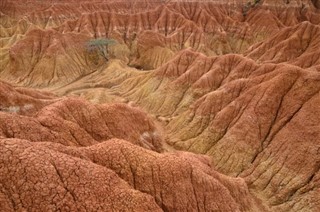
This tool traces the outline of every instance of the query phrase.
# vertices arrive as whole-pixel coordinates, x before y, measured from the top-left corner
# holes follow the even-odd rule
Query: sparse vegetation
[[[254,0],[254,5],[258,4],[260,1],[261,0]]]
[[[246,17],[247,13],[251,7],[251,2],[247,2],[242,8],[242,14],[245,18]]]
[[[253,0],[253,3],[252,1],[248,1],[242,8],[242,13],[244,17],[245,17],[250,9],[251,8],[255,7],[256,5],[260,3],[261,0]]]
[[[102,56],[107,62],[110,58],[109,53],[109,48],[112,44],[113,45],[117,44],[117,41],[113,39],[103,38],[96,38],[98,39],[93,39],[88,42],[87,45],[87,50],[90,52],[95,52],[99,55]]]

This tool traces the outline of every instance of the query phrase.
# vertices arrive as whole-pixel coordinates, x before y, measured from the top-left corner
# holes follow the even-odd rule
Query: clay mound
[[[70,22],[58,28],[58,30],[63,33],[76,31],[81,32],[85,31],[98,36],[107,35],[113,30],[122,31],[122,33],[127,32],[128,36],[133,33],[138,33],[143,30],[156,30],[164,34],[168,34],[172,33],[176,30],[186,25],[193,24],[183,18],[180,14],[169,11],[166,7],[160,6],[156,10],[133,14],[120,14],[108,12],[98,12],[85,14],[81,16],[78,20]],[[194,24],[193,27],[198,28]]]
[[[168,6],[171,10],[175,11],[181,14],[186,18],[196,23],[200,26],[204,26],[205,30],[208,28],[220,26],[228,36],[228,42],[230,42],[232,51],[230,52],[237,53],[245,51],[249,46],[257,42],[262,41],[286,26],[293,26],[304,21],[308,21],[314,24],[320,24],[320,16],[310,0],[305,1],[292,1],[288,4],[284,1],[259,1],[256,4],[252,2],[248,1],[200,2],[181,2],[169,3]],[[201,23],[211,23],[204,25]]]
[[[20,114],[27,115],[33,114],[45,106],[50,104],[56,101],[55,95],[45,92],[41,92],[25,88],[14,87],[7,83],[0,81],[0,111]]]
[[[126,211],[130,210],[149,211],[162,211],[151,196],[134,190],[112,170],[96,164],[87,160],[74,157],[51,150],[40,145],[33,145],[27,141],[15,139],[0,139],[1,153],[1,166],[0,183],[1,187],[0,196],[1,209],[6,211],[37,210],[46,211],[51,210],[74,211],[92,211],[105,210]],[[14,169],[9,167],[15,167]]]
[[[241,13],[241,7],[237,6],[242,4],[237,2],[236,5],[225,4],[221,2],[172,2],[167,5],[170,10],[174,11],[184,16],[188,20],[192,21],[202,28],[205,32],[209,33],[213,33],[219,31],[221,32],[224,31],[231,34],[231,33],[235,36],[244,34],[248,29],[249,26],[245,24],[237,25],[243,21],[243,17]],[[233,14],[230,13],[232,10]]]
[[[224,176],[214,171],[206,158],[187,153],[160,154],[143,149],[121,140],[114,139],[86,148],[72,148],[50,143],[31,143],[25,140],[9,139],[0,139],[1,163],[6,165],[1,167],[0,177],[2,206],[9,211],[25,209],[30,210],[79,210],[83,209],[90,210],[102,210],[167,211],[199,210],[208,211],[265,211],[250,194],[243,180],[239,178],[232,178]],[[7,167],[17,167],[11,170]],[[46,182],[50,176],[50,183]]]
[[[312,66],[320,65],[319,53],[320,33],[320,27],[316,25],[311,24],[308,22],[304,22],[296,26],[287,28],[282,30],[273,36],[266,40],[251,47],[246,54],[249,57],[255,60],[268,63],[276,63],[287,62],[291,64],[299,66],[303,68],[308,68]]]
[[[7,81],[19,84],[37,86],[58,85],[62,85],[69,83],[82,76],[94,71],[102,60],[91,58],[86,48],[86,44],[89,38],[85,36],[71,33],[67,34],[61,34],[52,30],[43,31],[38,29],[30,31],[23,39],[16,43],[10,48],[9,53],[8,63],[5,68],[1,73],[1,77]]]
[[[249,25],[251,30],[255,32],[253,35],[253,39],[257,44],[259,41],[263,41],[276,33],[285,27],[284,23],[273,13],[268,9],[268,10],[265,9],[261,7],[257,7],[248,11],[248,13],[245,20]]]
[[[74,2],[70,1],[60,1],[53,4],[49,2],[44,4],[48,6],[43,8],[43,7],[39,5],[39,7],[32,5],[37,11],[30,11],[25,15],[27,20],[31,23],[43,29],[47,29],[60,26],[65,22],[75,20],[81,17],[85,13],[106,12],[110,12],[118,14],[126,14],[144,12],[150,10],[154,10],[156,6],[159,6],[160,4],[156,2],[140,1],[130,1],[129,3],[125,1],[110,2],[96,1],[93,5],[92,1],[78,1]],[[38,2],[34,4],[39,4]]]
[[[29,29],[32,27],[28,21],[22,19],[22,20],[17,21],[11,18],[6,15],[0,14],[1,25],[0,26],[0,37],[2,41],[0,47],[4,48],[3,44],[5,40],[3,39],[8,39],[13,37],[25,34],[28,30]]]
[[[0,40],[0,58],[2,61],[0,72],[6,70],[4,79],[10,82],[36,86],[46,86],[49,84],[55,85],[61,83],[69,83],[69,80],[57,80],[53,75],[59,75],[69,75],[61,72],[61,68],[65,71],[74,73],[71,80],[87,74],[82,67],[87,70],[92,68],[85,67],[86,63],[94,63],[95,66],[100,65],[99,60],[83,54],[83,49],[89,37],[83,42],[78,43],[79,39],[84,39],[86,35],[73,36],[68,34],[64,35],[60,35],[53,29],[62,25],[66,22],[80,18],[82,14],[88,12],[92,13],[96,12],[93,7],[90,12],[87,7],[93,3],[86,1],[81,1],[80,6],[78,1],[74,2],[66,1],[59,1],[52,5],[52,2],[47,1],[30,1],[26,2],[14,1],[4,1],[4,3],[12,6],[14,14],[5,13],[7,14],[0,13]],[[105,11],[120,14],[127,10],[129,5],[124,2],[112,3],[101,2],[95,6],[101,6],[101,12]],[[49,69],[45,74],[45,79],[39,79],[38,76],[33,76],[31,81],[25,80],[23,75],[29,75],[32,70],[36,70],[34,75],[42,75],[37,72],[44,68]],[[44,53],[37,50],[39,46],[45,47],[41,51],[49,47],[52,49],[42,59]],[[132,1],[131,9],[140,7],[142,3]],[[73,62],[69,68],[64,66],[66,59]],[[150,8],[154,10],[155,7],[153,3],[148,3],[145,8]],[[60,58],[62,53],[67,55],[67,58]],[[57,54],[59,55],[57,61],[53,59]],[[38,28],[47,29],[47,31],[42,31]],[[54,37],[53,42],[48,37]],[[89,58],[95,61],[86,61]],[[72,48],[76,53],[70,52]],[[32,53],[27,50],[32,48]],[[62,45],[62,47],[57,47],[57,45]],[[126,60],[126,55],[124,58],[119,57]],[[122,39],[118,39],[120,43]],[[15,55],[11,54],[13,51]],[[58,66],[56,71],[56,65]]]
[[[285,64],[257,64],[252,60],[236,55],[228,55],[217,57],[209,57],[187,49],[162,67],[153,72],[148,73],[132,74],[118,86],[111,89],[157,115],[158,119],[168,123],[166,129],[169,135],[169,143],[178,149],[209,155],[215,167],[223,173],[233,176],[244,176],[253,192],[254,192],[275,211],[286,211],[299,201],[296,207],[317,212],[317,201],[316,194],[318,187],[317,181],[318,171],[317,152],[319,136],[319,106],[320,77],[318,72],[305,70],[296,66]],[[125,70],[123,73],[118,75],[126,75]],[[276,186],[282,183],[282,187]]]
[[[75,146],[85,146],[92,145],[111,138],[119,138],[124,139],[153,150],[162,151],[162,136],[161,131],[151,120],[146,114],[137,109],[123,104],[105,105],[93,105],[88,102],[78,99],[63,99],[41,109],[36,115],[28,117],[9,113],[1,113],[0,132],[1,137],[25,139],[32,141],[40,141],[44,142],[53,140],[58,143]]]
[[[11,3],[0,14],[0,78],[15,85],[0,82],[0,206],[6,210],[95,210],[187,211],[319,211],[320,176],[319,172],[320,62],[319,56],[320,20],[318,1],[310,0],[277,1],[273,0],[255,1],[162,1],[142,0],[92,1],[82,0],[38,1],[6,0]],[[114,38],[119,42],[108,50],[112,56],[108,62],[88,50],[86,45],[91,38]],[[59,98],[49,93],[15,86],[40,87],[54,92]],[[113,104],[92,104],[108,102]],[[89,102],[74,95],[86,98]]]
[[[251,60],[238,55],[231,54],[217,57],[208,57],[200,53],[195,52],[189,49],[179,52],[174,58],[164,65],[149,74],[130,77],[113,90],[119,92],[121,96],[128,98],[133,101],[142,106],[147,110],[158,115],[169,117],[175,116],[186,110],[196,99],[211,91],[215,90],[223,85],[238,79],[249,77],[259,66]]]
[[[75,32],[88,33],[97,37],[113,37],[125,43],[130,46],[137,36],[144,31],[149,30],[162,35],[171,37],[175,34],[187,37],[187,35],[194,32],[201,33],[199,28],[191,21],[185,19],[182,15],[173,12],[162,6],[154,10],[135,14],[121,14],[106,12],[99,12],[86,14],[82,16],[76,21],[68,22],[57,29],[60,33]],[[186,43],[186,40],[181,41]],[[155,46],[159,44],[152,44]],[[148,45],[148,43],[142,42]]]
[[[310,0],[299,0],[283,1],[269,0],[265,0],[261,3],[265,6],[288,6],[293,7],[293,8],[301,6],[303,4],[307,7],[314,7],[314,2],[318,1]]]
[[[152,1],[146,0],[129,0],[131,1],[123,0],[110,1],[92,0],[93,1],[85,0],[55,0],[57,1],[45,0],[41,1],[35,0],[23,1],[25,0],[2,0],[1,3],[1,8],[0,12],[7,14],[13,17],[17,17],[28,16],[31,14],[36,15],[33,11],[37,10],[39,17],[43,16],[46,12],[51,11],[58,14],[62,14],[69,18],[79,15],[82,13],[89,13],[99,11],[111,11],[117,13],[135,13],[153,9],[158,6],[163,4],[163,2]]]
[[[231,4],[224,4],[216,2],[195,3],[191,2],[173,2],[163,5],[146,1],[146,10],[140,11],[135,9],[141,7],[141,2],[131,1],[127,4],[123,1],[111,3],[102,2],[94,6],[85,1],[81,1],[80,7],[74,7],[74,2],[61,1],[53,6],[46,2],[35,7],[36,12],[30,11],[22,18],[18,18],[15,24],[10,24],[6,19],[4,24],[12,27],[5,27],[2,33],[5,41],[5,45],[0,56],[6,65],[0,69],[6,69],[4,80],[30,86],[46,86],[50,85],[61,86],[69,83],[78,78],[86,75],[96,69],[90,65],[98,66],[102,64],[101,58],[90,62],[89,55],[83,49],[87,40],[91,37],[111,37],[119,41],[119,45],[114,50],[115,54],[122,55],[117,57],[130,65],[139,69],[148,70],[157,68],[168,61],[176,52],[190,47],[207,55],[217,55],[244,52],[250,45],[260,41],[287,25],[275,12],[269,12],[268,6],[259,4],[251,9],[244,20],[241,9],[243,3]],[[313,19],[314,10],[311,6],[304,9],[311,14],[305,19],[298,18],[294,23]],[[36,50],[40,45],[51,47],[43,59],[43,53]],[[65,72],[72,73],[70,78],[64,77]],[[265,22],[266,13],[272,21]],[[46,29],[47,31],[33,30],[38,27]],[[73,62],[69,66],[65,66],[67,60]],[[19,35],[26,34],[25,38],[21,40]],[[44,68],[49,70],[42,74]],[[33,48],[32,53],[26,51]],[[49,41],[48,37],[55,38]],[[44,75],[40,80],[39,75]],[[99,10],[94,9],[99,6]]]
[[[258,9],[268,10],[268,13],[271,13],[273,17],[277,19],[283,24],[286,26],[293,26],[304,21],[308,21],[314,24],[320,24],[320,18],[319,20],[320,15],[312,2],[312,0],[292,0],[288,1],[284,0],[282,1],[268,0],[263,0],[265,1],[260,1],[260,6],[256,7],[254,7],[253,14],[257,8]]]
[[[73,20],[80,16],[81,14],[79,11],[75,10],[75,8],[70,5],[60,5],[58,4],[45,9],[46,10],[33,12],[28,14],[26,18],[30,24],[33,24],[40,28],[44,29],[48,29],[62,25],[65,21],[68,21]]]
[[[94,4],[93,5],[91,1],[86,1],[81,4],[81,9],[82,11],[90,13],[100,11],[106,11],[114,13],[123,14],[129,14],[145,12],[151,10],[153,10],[159,6],[163,5],[164,2],[159,1],[141,0],[118,0],[116,1],[99,1]]]
[[[173,145],[177,148],[203,154],[211,155],[214,163],[218,170],[229,175],[237,176],[242,173],[247,177],[250,187],[276,211],[287,211],[295,202],[299,202],[297,208],[318,211],[317,200],[309,202],[308,198],[315,198],[316,192],[311,191],[311,187],[316,190],[319,188],[313,178],[319,174],[319,169],[317,157],[317,150],[319,143],[319,111],[318,103],[320,99],[319,74],[310,71],[306,71],[292,67],[281,66],[267,67],[261,66],[248,79],[242,78],[226,83],[218,89],[203,96],[192,105],[189,110],[174,118],[167,127]],[[308,162],[304,163],[298,162],[306,160],[302,158],[308,158]],[[283,187],[277,185],[283,181]],[[233,70],[230,75],[237,72]],[[305,190],[308,194],[301,192]]]
[[[185,17],[186,11],[194,5],[190,3],[181,5],[169,4],[165,6],[160,6],[153,10],[147,10],[147,12],[128,14],[127,13],[99,12],[85,14],[75,21],[69,21],[56,29],[61,33],[74,32],[79,32],[97,37],[112,37],[126,44],[134,57],[130,59],[132,66],[144,69],[153,69],[158,67],[168,61],[166,54],[171,51],[175,52],[185,48],[191,47],[197,50],[205,53],[211,55],[223,54],[227,52],[239,52],[243,51],[253,42],[248,25],[241,27],[234,27],[240,25],[239,21],[231,19],[222,8],[213,14],[209,14],[205,5],[200,5],[196,11],[192,11],[193,16]],[[220,25],[217,21],[228,20]],[[210,4],[212,9],[217,5]]]

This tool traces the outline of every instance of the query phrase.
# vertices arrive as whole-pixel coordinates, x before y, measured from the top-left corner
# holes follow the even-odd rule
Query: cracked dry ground
[[[189,211],[312,212],[320,212],[320,0],[268,0],[254,1],[249,5],[247,0],[178,1],[128,0],[104,1],[68,0],[46,1],[0,0],[0,212],[21,211]],[[86,45],[92,38],[113,38],[117,43],[109,48],[110,58],[107,62],[96,52],[89,52]]]

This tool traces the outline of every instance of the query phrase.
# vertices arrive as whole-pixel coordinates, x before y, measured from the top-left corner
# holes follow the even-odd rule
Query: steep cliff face
[[[4,0],[0,4],[0,208],[6,211],[34,210],[89,211],[264,211],[319,211],[320,174],[320,22],[319,1],[310,0],[212,1],[138,1],[132,0],[100,1],[39,1]],[[115,39],[116,43],[104,48],[109,58],[103,58],[98,50],[92,51],[88,44],[95,39]]]

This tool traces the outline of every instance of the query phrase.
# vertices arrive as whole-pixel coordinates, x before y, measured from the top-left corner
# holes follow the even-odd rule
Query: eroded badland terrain
[[[280,212],[293,211],[320,212],[320,0],[214,0],[210,1],[162,0],[0,0],[0,211],[194,211],[250,212],[269,211]]]

